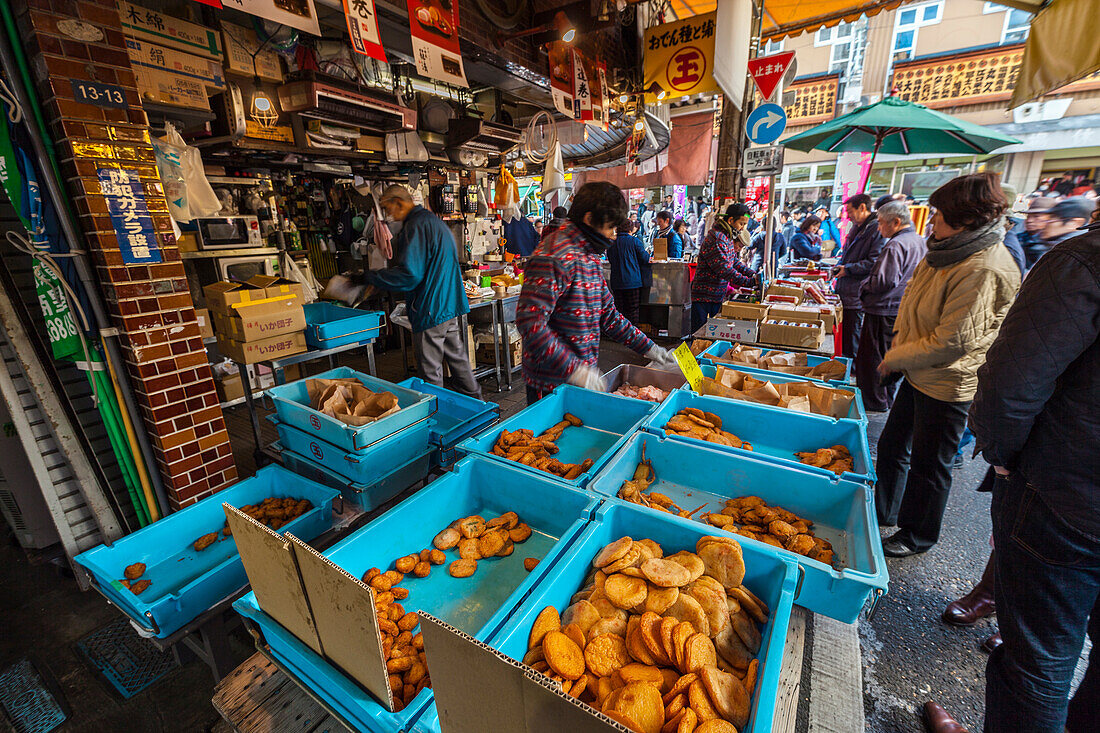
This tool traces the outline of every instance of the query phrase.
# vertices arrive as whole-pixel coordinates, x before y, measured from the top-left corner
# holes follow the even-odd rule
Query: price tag
[[[694,391],[700,392],[703,378],[702,373],[695,356],[691,351],[687,342],[684,342],[673,351],[673,355],[689,383]]]

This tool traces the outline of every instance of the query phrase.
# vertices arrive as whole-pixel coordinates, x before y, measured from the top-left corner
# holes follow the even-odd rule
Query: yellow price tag
[[[703,379],[703,375],[695,357],[686,341],[673,351],[673,355],[693,390],[700,393]]]

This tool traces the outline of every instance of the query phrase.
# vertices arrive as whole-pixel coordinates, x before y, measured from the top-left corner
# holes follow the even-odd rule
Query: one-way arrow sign
[[[774,93],[777,86],[789,67],[795,55],[792,51],[752,59],[748,60],[748,69],[757,87],[765,101],[769,100]]]

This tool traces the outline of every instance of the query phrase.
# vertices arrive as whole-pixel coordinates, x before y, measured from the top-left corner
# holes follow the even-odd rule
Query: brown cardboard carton
[[[796,324],[789,322],[785,324],[778,322],[772,317],[760,324],[760,339],[762,343],[811,349],[815,350],[821,348],[824,340],[824,328],[821,321],[804,322],[800,321]]]
[[[217,313],[213,314],[216,332],[219,337],[244,342],[253,341],[305,330],[306,324],[304,311],[301,305],[292,297],[284,297],[251,305],[239,304],[233,309],[231,315]]]
[[[765,318],[769,311],[769,305],[762,303],[750,303],[730,301],[723,303],[721,313],[722,317],[730,319],[741,320],[761,320]]]
[[[238,399],[244,396],[244,392],[242,379],[239,374],[234,374],[226,375],[215,381],[215,385],[217,393],[221,402],[226,402]]]
[[[668,260],[668,245],[669,243],[667,238],[662,237],[653,239],[653,249],[652,260]]]
[[[203,287],[203,293],[209,308],[212,312],[228,315],[233,305],[241,303],[248,303],[265,299],[266,293],[265,289],[244,283],[225,281],[220,281]]]
[[[204,339],[213,338],[214,336],[213,324],[210,311],[205,308],[196,308],[195,313],[200,332],[200,336]]]
[[[288,295],[296,295],[299,306],[304,303],[304,291],[301,283],[279,276],[255,275],[247,281],[247,283],[265,289],[267,298],[273,298]]]
[[[304,352],[308,349],[303,332],[296,332],[249,342],[241,342],[219,338],[218,347],[223,354],[237,362],[247,364],[277,359]]]
[[[766,296],[775,295],[796,297],[796,303],[800,304],[804,296],[804,291],[800,288],[771,284],[767,289]]]

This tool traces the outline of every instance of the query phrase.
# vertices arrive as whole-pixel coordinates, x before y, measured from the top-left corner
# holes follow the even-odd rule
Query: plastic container
[[[727,452],[640,433],[629,440],[591,484],[589,490],[612,498],[613,503],[626,503],[616,497],[624,481],[632,477],[644,450],[657,475],[651,488],[666,495],[689,512],[704,503],[704,511],[720,512],[728,498],[757,495],[770,505],[783,507],[814,523],[814,534],[832,543],[838,568],[698,522],[705,533],[733,536],[744,546],[767,548],[804,567],[805,579],[796,600],[800,606],[847,623],[855,622],[867,598],[877,589],[885,592],[889,580],[876,519],[872,489],[861,483],[846,480],[834,481],[825,476],[753,458],[748,454]],[[658,510],[641,507],[645,512],[666,515]]]
[[[294,427],[283,423],[273,415],[267,418],[275,425],[282,447],[319,463],[350,482],[363,485],[371,485],[392,471],[394,467],[404,465],[413,460],[419,455],[433,448],[430,438],[431,418],[426,418],[358,452],[349,452]]]
[[[476,399],[424,381],[414,376],[399,383],[400,386],[422,393],[434,395],[437,399],[437,407],[435,415],[431,419],[431,441],[445,452],[453,454],[453,447],[463,440],[479,433],[499,420],[500,408],[496,404]]]
[[[875,475],[865,426],[853,420],[835,420],[825,416],[793,410],[777,409],[747,401],[700,395],[688,390],[677,390],[643,423],[642,430],[665,437],[665,426],[674,415],[685,408],[692,407],[717,415],[722,421],[722,428],[752,445],[753,451],[749,451],[677,435],[667,435],[670,439],[743,455],[750,455],[821,474],[833,480],[840,478],[835,473],[824,468],[808,466],[800,462],[795,454],[840,445],[845,446],[852,455],[853,471],[842,474],[845,479],[873,483]]]
[[[438,454],[438,449],[429,447],[406,462],[366,483],[352,481],[329,466],[275,444],[276,449],[281,451],[282,458],[287,468],[312,480],[338,490],[345,499],[364,511],[370,511],[382,505],[408,488],[427,477]]]
[[[527,649],[528,637],[535,618],[544,607],[551,605],[562,611],[568,606],[571,596],[581,589],[592,560],[605,545],[623,536],[654,539],[668,556],[680,550],[694,551],[698,538],[713,533],[698,523],[625,504],[604,504],[598,512],[596,521],[589,525],[568,555],[545,576],[503,627],[489,639],[488,644],[516,660],[521,660]],[[753,694],[750,721],[742,731],[760,733],[771,732],[784,647],[799,573],[797,565],[782,557],[765,545],[746,543],[743,548],[746,571],[744,584],[770,607],[770,617],[763,630],[757,684]],[[426,712],[417,725],[417,730],[439,730],[438,723],[432,726]]]
[[[633,433],[656,407],[654,403],[563,385],[539,401],[500,423],[498,427],[462,442],[459,447],[464,453],[480,455],[572,486],[583,487],[629,435]],[[586,459],[593,459],[592,467],[575,479],[568,480],[496,455],[491,452],[502,430],[531,429],[536,436],[561,421],[567,412],[581,419],[583,426],[571,426],[565,429],[557,443],[559,451],[554,457],[564,463],[580,464]]]
[[[356,378],[372,391],[389,391],[397,396],[400,410],[374,422],[358,427],[351,426],[311,408],[305,379],[271,388],[265,392],[273,400],[278,420],[299,429],[348,452],[360,451],[432,415],[436,409],[436,398],[356,371],[347,367],[341,367],[315,375],[312,379]]]
[[[833,360],[840,362],[845,365],[845,374],[840,378],[832,380],[824,380],[832,383],[854,385],[855,379],[852,373],[852,359],[838,356],[832,358],[813,354],[807,354],[807,366],[812,367]],[[731,342],[720,340],[715,342],[698,356],[700,362],[706,361],[711,364],[717,364],[711,357],[722,357],[734,346]],[[775,353],[791,353],[775,349],[761,349],[763,357]],[[784,372],[775,372],[754,367],[758,371],[767,371],[771,373],[788,374]],[[742,369],[736,365],[725,365],[731,368]]]
[[[247,585],[248,581],[233,538],[221,535],[217,542],[200,552],[193,549],[192,543],[205,534],[222,530],[226,522],[223,502],[238,507],[259,502],[268,497],[307,499],[314,505],[312,509],[281,528],[280,533],[290,531],[305,541],[312,540],[332,526],[334,500],[339,492],[293,473],[279,466],[267,466],[255,475],[122,538],[110,546],[100,545],[77,556],[74,560],[88,571],[98,589],[115,605],[153,636],[165,639],[220,601]],[[152,583],[141,595],[135,595],[119,582],[126,567],[139,561],[147,566],[142,578]]]
[[[305,336],[308,345],[315,349],[328,349],[373,339],[378,336],[385,322],[385,314],[380,311],[365,311],[322,301],[304,304],[306,324]]]
[[[608,392],[612,393],[624,384],[629,384],[636,387],[653,386],[669,392],[685,386],[686,382],[682,372],[678,371],[674,372],[666,371],[630,364],[622,364],[610,370],[603,375],[607,385]]]
[[[850,392],[854,394],[848,413],[844,418],[832,418],[827,416],[817,415],[829,419],[836,419],[857,421],[866,425],[867,419],[859,389],[848,385],[824,382],[799,376],[748,368],[743,369],[737,368],[736,370],[750,375],[761,380],[776,383],[804,382],[809,381],[828,388]],[[706,363],[700,363],[700,370],[704,376],[713,379],[717,377],[717,366]],[[761,406],[773,410],[781,410],[785,412],[799,412],[780,407],[760,404]]]
[[[431,575],[421,580],[408,575],[401,585],[411,592],[402,604],[407,611],[424,610],[483,641],[499,628],[540,579],[552,570],[587,526],[600,501],[592,495],[498,462],[469,456],[452,471],[332,547],[324,555],[353,575],[362,576],[370,567],[389,568],[394,559],[430,546],[435,535],[457,518],[477,513],[487,519],[512,510],[535,532],[507,558],[479,561],[476,574],[464,579],[452,578],[445,565],[433,566]],[[235,602],[237,610],[260,626],[274,655],[318,695],[358,729],[389,732],[409,730],[409,722],[434,704],[431,689],[424,689],[401,713],[389,713],[366,691],[286,631],[257,608],[253,593]],[[523,559],[536,556],[542,559],[532,572],[524,570]],[[458,557],[456,550],[447,551],[448,563]]]

